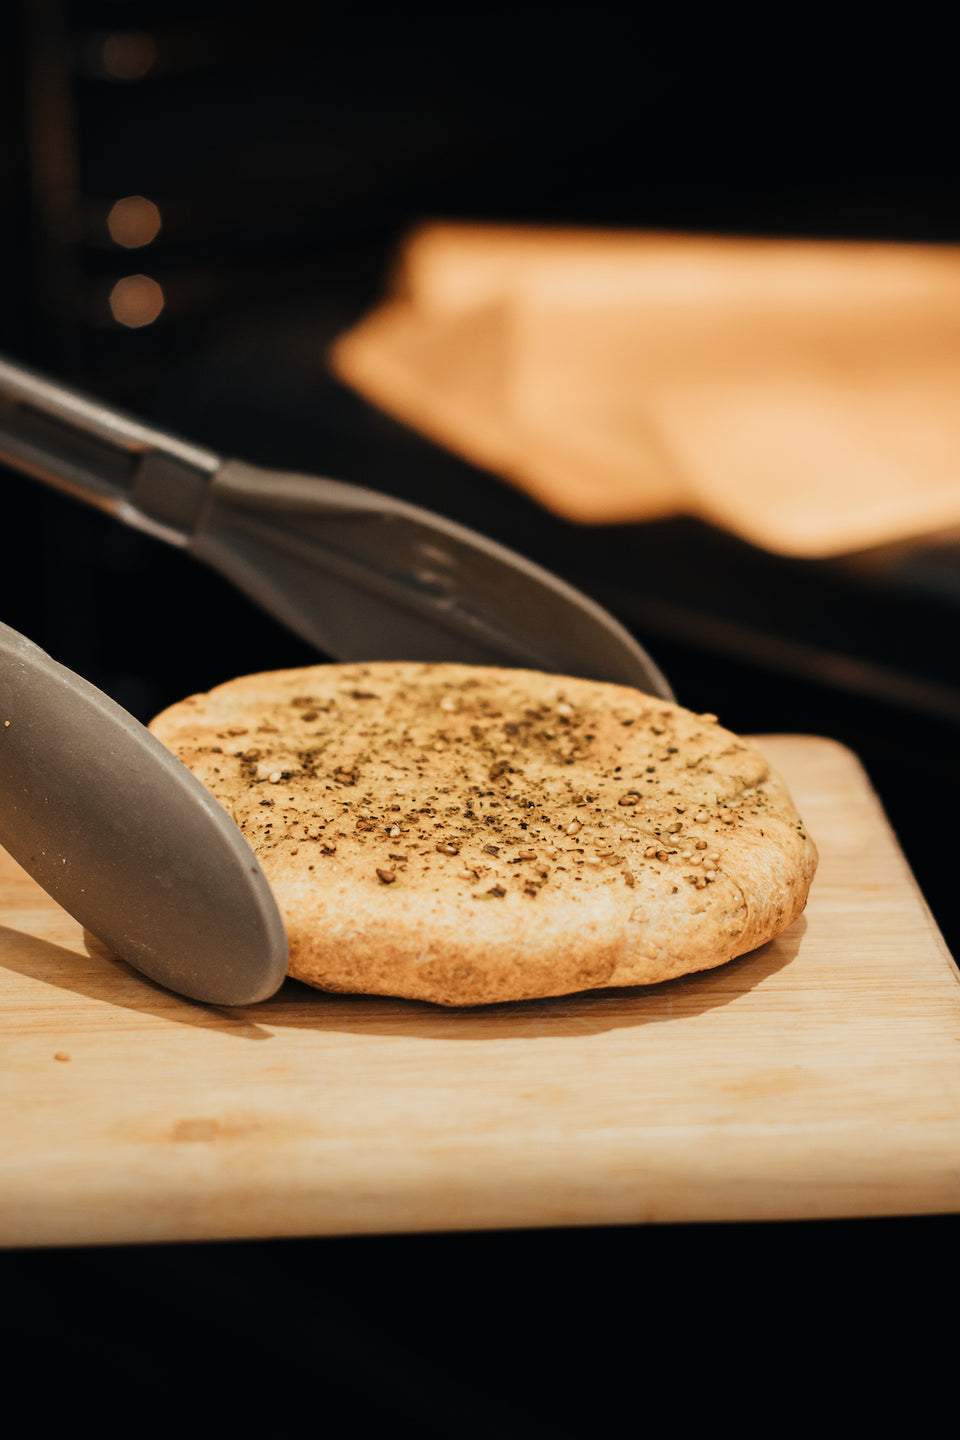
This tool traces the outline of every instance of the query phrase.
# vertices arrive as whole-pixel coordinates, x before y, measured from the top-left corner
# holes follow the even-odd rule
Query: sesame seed
[[[667,833],[672,834],[678,834],[682,829],[682,822],[674,821],[666,827]]]
[[[707,842],[701,839],[696,842],[696,849],[701,850],[707,849]]]
[[[537,858],[537,852],[531,849],[527,849],[518,852],[518,859],[523,860],[533,860]]]
[[[393,825],[388,832],[390,838],[398,838],[402,834],[398,825]]]
[[[618,802],[620,806],[634,806],[640,803],[640,795],[636,792],[629,792],[621,797]]]
[[[602,864],[602,860],[598,857],[594,856],[589,856],[585,858],[584,863],[592,867],[598,867]]]
[[[578,834],[582,828],[581,822],[577,820],[573,820],[567,825],[565,833],[570,836]]]
[[[396,880],[396,876],[394,872],[377,867],[376,872],[378,878],[382,884],[388,885],[392,883]]]

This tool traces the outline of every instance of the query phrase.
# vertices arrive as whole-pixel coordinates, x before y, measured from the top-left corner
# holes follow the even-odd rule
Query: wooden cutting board
[[[894,1215],[960,1211],[960,989],[956,971],[863,772],[850,752],[827,739],[776,736],[758,742],[787,779],[822,856],[806,915],[777,941],[716,970],[657,985],[455,1012],[407,1001],[325,995],[290,981],[273,1001],[241,1011],[214,1010],[170,996],[111,958],[0,851],[0,1022],[4,1095],[0,1112],[0,1244],[44,1245],[620,1223]]]

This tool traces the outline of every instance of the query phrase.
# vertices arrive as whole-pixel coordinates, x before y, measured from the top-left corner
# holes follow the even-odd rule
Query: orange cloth
[[[697,514],[775,552],[812,557],[848,552],[960,525],[960,247],[764,240],[434,224],[414,233],[402,253],[393,296],[339,341],[331,354],[336,373],[393,415],[520,486],[554,512],[581,523],[625,523],[680,512]]]

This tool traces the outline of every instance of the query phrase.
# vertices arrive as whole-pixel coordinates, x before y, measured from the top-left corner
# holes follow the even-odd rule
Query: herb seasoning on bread
[[[756,748],[705,716],[626,687],[528,671],[459,665],[379,662],[361,665],[325,665],[242,677],[167,708],[150,727],[232,813],[270,881],[289,934],[290,975],[325,990],[410,997],[455,1006],[553,996],[593,988],[653,983],[720,964],[775,937],[801,913],[816,868],[816,852],[783,784]]]

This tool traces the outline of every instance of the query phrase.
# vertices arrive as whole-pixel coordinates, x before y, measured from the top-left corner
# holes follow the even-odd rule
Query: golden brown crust
[[[327,665],[243,677],[168,708],[150,728],[214,793],[244,831],[273,888],[290,937],[290,975],[327,990],[383,994],[465,1005],[556,995],[598,987],[649,983],[716,966],[774,937],[804,909],[817,857],[785,788],[756,749],[715,722],[626,687],[510,669],[384,662],[365,665]]]

